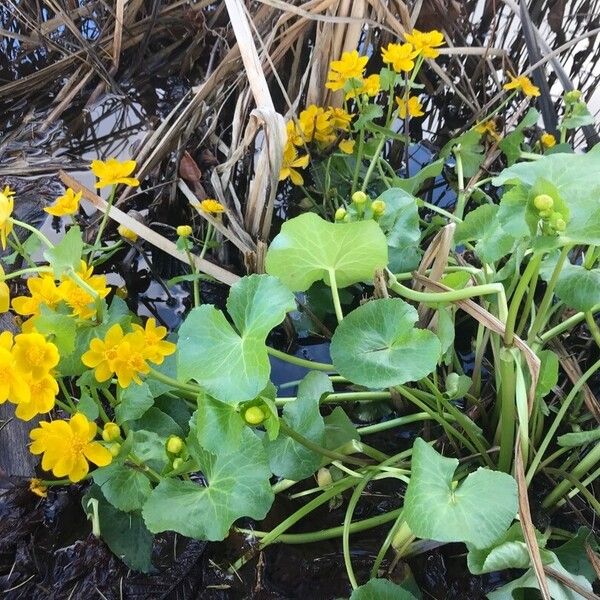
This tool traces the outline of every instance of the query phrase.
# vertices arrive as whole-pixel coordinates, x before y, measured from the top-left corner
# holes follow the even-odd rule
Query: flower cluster
[[[54,407],[59,387],[57,382],[53,375],[53,370],[58,364],[60,359],[57,347],[46,339],[42,334],[36,332],[19,334],[14,337],[10,332],[5,331],[0,334],[0,371],[2,375],[0,382],[0,404],[9,401],[16,404],[16,416],[21,419],[27,421],[39,414],[47,413]]]
[[[14,206],[14,198],[13,200],[14,193],[9,187],[5,187],[1,193],[0,191],[0,244],[3,250],[6,249],[8,235],[11,233],[13,226],[11,218]]]
[[[89,350],[82,355],[81,359],[84,365],[95,370],[95,377],[98,382],[108,381],[115,374],[120,387],[127,388],[132,382],[141,383],[140,375],[146,375],[150,370],[149,362],[156,364],[161,364],[166,356],[173,354],[176,349],[176,345],[163,339],[167,336],[167,329],[161,326],[157,327],[154,318],[149,318],[144,327],[133,325],[133,332],[125,333],[119,324],[113,325],[108,331],[103,339],[95,338],[91,340]]]

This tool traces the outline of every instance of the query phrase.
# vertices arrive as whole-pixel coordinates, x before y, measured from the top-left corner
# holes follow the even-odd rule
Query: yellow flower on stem
[[[3,268],[0,264],[0,314],[8,311],[10,306],[10,290],[6,282],[2,278],[6,275]]]
[[[279,176],[279,181],[282,181],[288,178],[296,185],[303,185],[304,180],[301,174],[297,169],[303,169],[307,167],[309,162],[309,155],[306,154],[299,157],[296,149],[294,145],[288,143],[284,149],[282,164]]]
[[[299,127],[302,133],[303,138],[309,141],[314,140],[321,143],[328,144],[335,140],[334,125],[334,121],[331,111],[315,105],[309,105],[299,114]]]
[[[180,225],[176,227],[176,232],[178,236],[186,238],[191,236],[193,232],[192,227],[188,225]]]
[[[311,140],[305,138],[301,123],[296,124],[292,119],[286,123],[287,140],[291,143],[297,146],[302,146]]]
[[[96,189],[119,184],[124,184],[133,187],[139,186],[139,180],[130,176],[134,171],[136,167],[136,160],[120,161],[115,158],[110,158],[106,161],[98,160],[93,160],[90,166],[91,170],[98,179],[98,181],[95,185]]]
[[[47,486],[43,484],[42,480],[37,478],[32,478],[29,483],[29,490],[36,495],[42,498],[47,497]]]
[[[365,94],[371,97],[375,96],[381,91],[380,74],[372,74],[363,80],[361,86],[353,89],[346,93],[345,99],[347,100]]]
[[[329,116],[330,121],[334,128],[343,131],[349,131],[352,120],[354,115],[348,113],[345,109],[337,107],[329,107],[327,112]]]
[[[119,385],[123,388],[127,388],[133,381],[138,384],[143,383],[138,375],[147,373],[151,370],[144,357],[145,337],[143,333],[137,331],[132,333],[127,334],[116,348],[116,355],[113,362],[113,368],[118,380]]]
[[[482,134],[482,135],[487,134],[492,138],[497,141],[500,137],[498,133],[496,124],[494,120],[489,120],[484,122],[478,123],[474,128],[476,132]]]
[[[41,306],[44,305],[50,308],[55,308],[59,302],[63,299],[62,295],[54,280],[53,276],[49,274],[43,274],[38,277],[32,277],[27,280],[27,286],[31,296],[21,296],[15,297],[12,301],[12,306],[16,313],[23,316],[31,315],[34,317],[40,315]],[[32,327],[26,325],[31,321],[29,320],[22,326],[25,331]]]
[[[123,224],[120,224],[117,229],[120,236],[132,242],[136,242],[138,238],[138,234],[124,226]]]
[[[398,114],[401,119],[406,119],[407,116],[413,117],[417,117],[422,116],[425,114],[422,109],[422,105],[418,97],[412,96],[406,100],[402,97],[396,97],[396,102],[398,106]]]
[[[109,450],[93,439],[97,436],[97,426],[93,421],[89,421],[82,413],[75,413],[69,421],[57,420],[50,422],[41,422],[40,427],[32,430],[29,435],[33,442],[30,446],[30,451],[37,455],[42,454],[42,469],[53,472],[54,476],[59,478],[67,476],[71,482],[75,483],[85,478],[89,471],[88,461],[100,467],[106,466],[111,463],[113,457]]]
[[[59,285],[59,291],[63,300],[72,310],[72,314],[82,319],[89,319],[95,316],[97,308],[95,298],[86,290],[81,287],[74,281],[70,279],[66,279]],[[76,273],[81,279],[97,293],[100,298],[106,297],[109,293],[110,289],[107,285],[105,275],[93,275],[93,267],[88,266],[86,262],[82,260]]]
[[[123,330],[119,324],[115,324],[108,330],[104,339],[95,338],[91,340],[89,350],[82,355],[81,360],[84,365],[95,370],[95,377],[98,382],[104,382],[111,378],[114,372],[114,361],[117,356],[117,349],[124,337]]]
[[[225,212],[225,207],[221,203],[216,200],[211,198],[206,199],[201,201],[199,205],[200,209],[205,212],[211,214],[220,214]]]
[[[4,403],[8,400],[14,403],[29,402],[31,397],[24,375],[18,370],[15,358],[12,353],[13,343],[13,337],[10,332],[5,331],[0,334],[0,404]]]
[[[415,49],[411,43],[398,44],[394,43],[389,43],[387,48],[382,48],[381,52],[383,62],[391,66],[394,71],[398,73],[411,71],[415,67],[414,58],[418,55],[419,51]]]
[[[422,32],[414,28],[413,31],[404,35],[406,41],[412,44],[417,53],[426,58],[435,58],[439,56],[440,52],[437,48],[445,44],[444,34],[437,30],[433,30],[428,32]]]
[[[527,76],[523,75],[518,76],[514,76],[509,73],[510,81],[502,86],[506,90],[515,90],[523,92],[526,96],[531,97],[535,97],[540,96],[540,92],[539,88],[535,86]]]
[[[30,392],[30,402],[18,402],[15,411],[15,415],[20,419],[27,422],[37,415],[50,412],[54,407],[59,388],[57,381],[52,375],[47,374],[38,379],[34,379],[30,375],[26,377],[27,384]]]
[[[345,139],[340,141],[338,147],[343,153],[348,154],[352,154],[354,150],[355,142],[355,140]]]
[[[156,322],[154,318],[149,318],[146,322],[145,327],[136,324],[132,325],[133,330],[139,332],[144,335],[145,344],[142,353],[146,359],[156,364],[161,364],[166,356],[173,354],[176,350],[176,344],[164,340],[167,334],[167,329],[163,326],[156,326]]]
[[[79,203],[82,196],[82,192],[75,193],[73,189],[67,188],[64,195],[60,196],[52,206],[44,208],[45,211],[51,215],[59,217],[67,215],[71,215],[77,213],[79,209]]]
[[[13,225],[11,217],[14,206],[14,201],[11,194],[7,194],[3,192],[0,192],[0,244],[3,250],[6,249],[7,242],[7,238],[13,229]]]
[[[547,132],[544,132],[540,138],[540,141],[542,145],[545,149],[548,149],[553,147],[557,144],[556,139],[554,135]]]
[[[15,336],[12,351],[17,370],[25,375],[30,375],[34,379],[40,379],[51,371],[58,363],[60,359],[59,353],[57,347],[52,342],[48,342],[42,334],[35,332],[33,333],[22,333]]]
[[[355,78],[361,79],[366,65],[369,59],[369,56],[360,56],[357,50],[349,52],[344,52],[340,60],[336,60],[331,62],[327,80],[325,87],[334,91],[342,89],[348,80]]]

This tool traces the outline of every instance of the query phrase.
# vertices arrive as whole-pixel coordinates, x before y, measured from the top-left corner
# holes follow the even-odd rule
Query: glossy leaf
[[[123,422],[138,419],[143,416],[146,411],[154,404],[154,399],[147,383],[137,384],[133,381],[129,386],[121,391],[120,398],[120,402],[115,409],[115,419],[118,424],[122,424]]]
[[[105,497],[114,507],[122,511],[127,512],[141,509],[152,489],[148,477],[138,469],[124,464],[120,461],[116,461],[107,466],[93,471],[93,478],[96,484],[100,486]]]
[[[57,245],[53,248],[45,250],[44,257],[52,267],[54,271],[55,277],[59,278],[66,272],[70,270],[76,271],[79,267],[83,248],[83,243],[81,231],[77,225],[70,228]]]
[[[203,448],[210,452],[234,452],[240,449],[242,437],[242,432],[246,426],[238,411],[230,404],[218,401],[206,394],[200,396],[198,400],[198,410],[194,413],[195,431],[198,441]]]
[[[350,600],[417,600],[417,597],[407,590],[400,586],[386,579],[371,579],[365,584],[360,586],[353,591]]]
[[[305,213],[284,223],[280,232],[272,242],[266,257],[266,268],[267,272],[278,277],[292,291],[305,291],[314,283],[322,279],[329,285],[331,274],[335,275],[337,286],[342,288],[358,282],[372,280],[375,270],[383,268],[387,265],[387,240],[379,225],[372,220],[347,223],[329,223],[313,213]]]
[[[340,374],[355,383],[369,387],[383,388],[418,380],[432,372],[436,367],[441,351],[440,341],[431,331],[418,329],[414,326],[418,317],[416,309],[400,299],[382,299],[369,302],[356,309],[344,318],[337,328],[332,339],[331,352],[333,363]]]

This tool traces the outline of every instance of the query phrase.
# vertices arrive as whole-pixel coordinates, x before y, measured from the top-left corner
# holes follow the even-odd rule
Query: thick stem
[[[462,219],[463,217],[466,201],[466,197],[464,183],[464,176],[460,145],[459,145],[452,149],[456,160],[456,170],[458,182],[458,188],[457,201],[454,213],[457,218]]]
[[[500,369],[500,387],[501,416],[500,425],[500,449],[498,461],[498,469],[508,473],[510,472],[514,442],[515,430],[515,415],[516,411],[515,400],[516,382],[514,358],[510,351],[506,348],[502,348],[500,352],[499,371]]]
[[[201,392],[201,388],[192,384],[183,383],[164,374],[151,368],[148,374],[151,377],[174,388],[184,390],[182,391],[191,392],[197,394]]]
[[[332,298],[338,323],[340,323],[343,319],[343,314],[340,301],[339,292],[337,286],[335,271],[334,269],[329,269],[330,286],[331,288]]]
[[[116,189],[116,183],[112,188],[111,192],[107,201],[107,206],[104,213],[102,220],[98,229],[94,245],[96,247],[100,247],[101,238],[108,221],[110,211],[112,207],[114,201]]]
[[[291,355],[267,346],[267,352],[272,356],[289,363],[312,370],[331,372],[335,372],[336,370],[332,364],[321,363],[304,359]]]

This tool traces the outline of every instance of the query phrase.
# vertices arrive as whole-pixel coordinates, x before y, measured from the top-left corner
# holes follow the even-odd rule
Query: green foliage
[[[115,461],[106,467],[95,471],[93,477],[95,483],[100,487],[105,498],[118,510],[126,512],[140,510],[151,493],[151,485],[148,478],[136,465],[126,464],[122,461]]]
[[[382,388],[420,379],[433,371],[440,356],[441,348],[438,338],[431,331],[414,328],[417,318],[417,311],[409,304],[399,299],[382,299],[366,303],[352,312],[340,323],[333,336],[331,346],[331,355],[336,369],[345,377],[354,382],[364,386]]]
[[[523,118],[515,128],[515,129],[503,137],[498,144],[500,148],[506,156],[509,166],[515,163],[520,157],[522,147],[525,137],[524,130],[536,124],[539,118],[539,112],[533,108],[530,108]]]
[[[417,596],[400,586],[386,579],[372,579],[365,584],[355,589],[350,597],[350,600],[417,600]]]
[[[446,542],[465,542],[477,549],[486,549],[505,533],[517,513],[517,488],[515,480],[510,475],[481,468],[467,476],[463,482],[457,486],[453,481],[455,471],[459,463],[458,459],[443,457],[420,437],[413,445],[412,466],[410,482],[406,492],[403,516],[413,533],[419,537]]]
[[[118,424],[137,419],[143,416],[149,408],[153,406],[154,402],[154,398],[147,383],[137,384],[134,381],[129,387],[123,390],[120,395],[120,402],[115,409],[115,419]]]
[[[457,148],[461,158],[464,177],[473,177],[479,169],[484,158],[484,149],[480,142],[481,138],[481,134],[472,129],[455,138],[446,144],[440,152],[440,157],[447,158],[451,156],[453,149]]]
[[[53,248],[44,250],[44,257],[52,267],[56,276],[59,277],[69,271],[77,271],[79,267],[84,244],[82,238],[81,231],[77,225],[70,228],[57,245]]]
[[[372,280],[375,270],[383,268],[387,265],[387,239],[378,224],[371,220],[340,224],[330,223],[311,213],[306,213],[284,223],[279,234],[274,239],[267,253],[266,262],[266,269],[268,273],[277,277],[292,291],[305,291],[315,282],[323,280],[330,286],[332,274],[335,277],[337,286],[342,288],[358,282]]]

